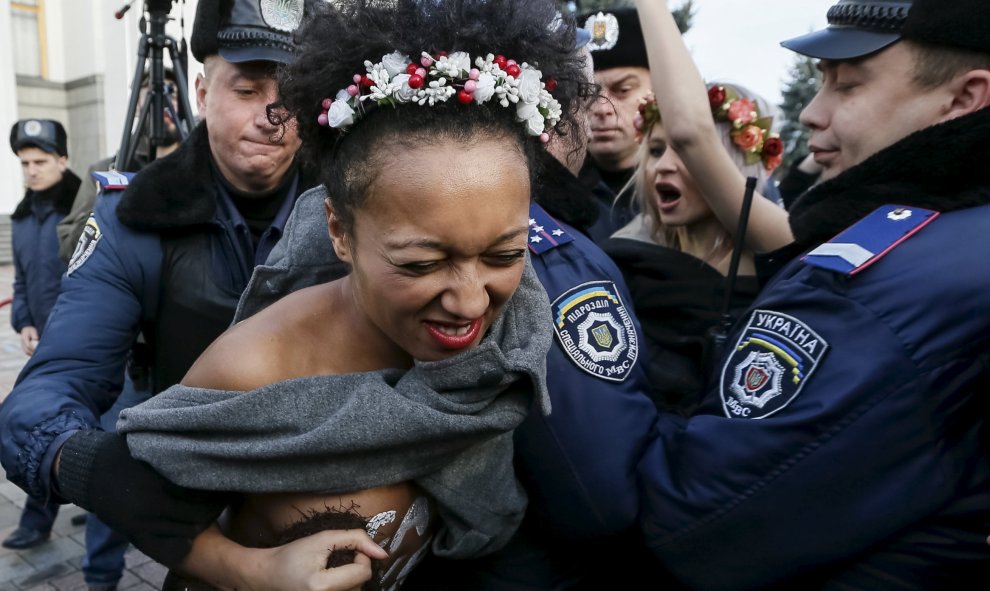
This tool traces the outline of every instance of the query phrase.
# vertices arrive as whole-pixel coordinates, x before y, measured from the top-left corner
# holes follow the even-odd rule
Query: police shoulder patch
[[[757,419],[767,417],[783,409],[795,399],[822,359],[829,346],[827,342],[804,323],[791,316],[768,310],[755,310],[722,369],[720,391],[724,411],[727,417]]]
[[[91,214],[84,227],[71,258],[67,270],[67,275],[70,275],[79,268],[90,258],[102,236],[102,234],[96,221],[95,216]]]
[[[530,207],[528,246],[533,254],[542,254],[559,246],[573,241],[572,237],[566,232],[556,220],[539,205],[533,202]]]
[[[97,182],[102,190],[115,190],[126,189],[135,173],[124,173],[113,171],[92,172],[91,175]]]
[[[857,274],[873,264],[935,219],[940,213],[930,210],[889,204],[880,207],[851,226],[826,243],[819,246],[804,256],[802,260],[807,264],[827,269],[850,276]]]
[[[610,281],[595,281],[576,286],[557,297],[551,305],[554,329],[564,351],[579,368],[601,379],[617,382],[622,382],[629,376],[638,358],[639,348],[638,333],[614,283]]]

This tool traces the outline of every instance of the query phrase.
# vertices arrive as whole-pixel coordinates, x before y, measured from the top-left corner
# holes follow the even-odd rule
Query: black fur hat
[[[67,156],[67,134],[61,123],[51,119],[23,119],[18,121],[12,126],[10,134],[10,147],[15,154],[24,147],[31,146],[36,147],[47,153]]]
[[[633,7],[625,7],[606,12],[595,12],[577,16],[577,23],[589,33],[592,39],[586,45],[592,53],[595,71],[617,67],[638,67],[649,68],[647,53],[637,10]]]
[[[209,56],[218,54],[229,62],[266,61],[290,63],[295,49],[293,35],[314,0],[200,0],[198,4],[190,43],[193,56],[201,63]]]
[[[821,59],[852,59],[868,55],[884,48],[901,39],[908,39],[928,44],[952,47],[990,54],[990,3],[986,0],[887,0],[840,0],[827,12],[828,28],[785,41],[780,44],[798,53]]]

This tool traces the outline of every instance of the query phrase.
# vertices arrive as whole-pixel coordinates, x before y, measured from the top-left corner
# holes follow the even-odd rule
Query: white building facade
[[[131,91],[130,87],[138,62],[138,49],[142,39],[139,23],[144,9],[144,0],[136,0],[120,20],[114,16],[126,4],[127,0],[0,0],[0,128],[6,136],[17,119],[34,117],[57,119],[67,130],[70,168],[82,177],[91,163],[115,153],[121,141]],[[0,161],[0,214],[10,214],[23,195],[23,185],[18,161],[6,145]],[[197,0],[174,0],[166,32],[179,42],[184,35],[187,40],[191,34]],[[190,54],[187,74],[191,102],[195,110],[193,82],[202,67]]]

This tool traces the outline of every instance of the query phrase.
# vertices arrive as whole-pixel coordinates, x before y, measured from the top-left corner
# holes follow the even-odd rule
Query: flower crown
[[[735,92],[723,86],[714,86],[707,91],[714,120],[729,122],[732,128],[730,135],[733,142],[744,154],[744,160],[747,166],[761,161],[766,171],[771,172],[781,164],[784,145],[778,135],[770,132],[773,117],[760,117],[758,108],[752,100],[739,98]],[[640,101],[634,124],[639,133],[644,134],[661,118],[654,94],[650,93]]]
[[[367,73],[354,75],[354,83],[339,91],[334,98],[324,98],[318,121],[319,125],[345,130],[366,115],[369,103],[380,106],[413,103],[422,106],[430,106],[447,101],[454,97],[462,104],[483,104],[493,99],[503,107],[515,106],[516,119],[524,124],[529,135],[539,137],[545,144],[549,139],[549,133],[561,119],[561,106],[550,94],[557,86],[552,78],[543,83],[541,71],[526,63],[518,63],[503,56],[490,54],[475,59],[473,68],[470,55],[464,52],[430,54],[423,52],[418,63],[397,51],[383,57],[379,63],[363,62]]]
[[[711,87],[708,91],[709,102],[714,119],[730,123],[731,127],[730,136],[733,142],[744,154],[744,162],[749,165],[761,162],[767,171],[771,172],[781,164],[784,144],[777,134],[771,132],[772,116],[761,117],[756,103],[752,99],[741,98],[732,89],[719,85]]]

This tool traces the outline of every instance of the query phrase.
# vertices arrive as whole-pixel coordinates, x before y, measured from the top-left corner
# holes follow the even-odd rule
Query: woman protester
[[[736,316],[747,308],[759,290],[754,254],[778,249],[792,242],[786,211],[764,195],[772,192],[770,174],[780,163],[784,145],[773,132],[773,108],[767,101],[738,84],[714,83],[705,86],[672,19],[658,18],[657,12],[670,12],[663,3],[642,3],[638,8],[646,40],[655,95],[642,103],[638,124],[643,136],[637,169],[630,186],[641,210],[634,220],[614,234],[603,247],[623,271],[633,296],[633,306],[642,320],[650,357],[647,368],[654,391],[654,401],[663,409],[689,415],[696,405],[706,378],[705,360],[713,354],[711,332],[718,329],[725,313]],[[756,178],[756,189],[728,310],[722,310],[747,176]]]
[[[182,487],[244,493],[219,523],[198,537],[177,571],[221,588],[324,588],[336,569],[327,567],[328,540],[318,534],[275,549],[288,538],[312,533],[313,521],[323,528],[363,528],[390,553],[387,560],[358,548],[376,561],[370,585],[394,590],[428,550],[443,557],[470,558],[495,551],[507,542],[521,521],[527,503],[512,469],[512,431],[530,411],[547,412],[545,367],[551,336],[547,313],[550,304],[528,261],[530,191],[538,152],[554,133],[573,127],[571,103],[577,92],[552,80],[580,78],[571,27],[559,26],[554,3],[521,0],[381,3],[356,0],[325,5],[300,33],[301,53],[280,79],[282,104],[271,115],[295,125],[326,189],[326,221],[335,255],[351,267],[345,278],[296,291],[231,328],[202,355],[181,384],[124,414],[119,425],[133,454]]]

